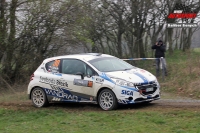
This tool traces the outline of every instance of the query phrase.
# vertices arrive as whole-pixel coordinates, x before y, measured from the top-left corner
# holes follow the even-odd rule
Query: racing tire
[[[106,111],[117,109],[118,105],[118,104],[115,94],[113,93],[114,92],[108,89],[105,89],[101,91],[98,97],[98,101],[99,105],[103,110],[108,110]]]
[[[36,88],[34,88],[31,93],[31,99],[34,106],[40,108],[40,107],[44,107],[48,105],[49,103],[46,95],[43,89],[38,87]]]

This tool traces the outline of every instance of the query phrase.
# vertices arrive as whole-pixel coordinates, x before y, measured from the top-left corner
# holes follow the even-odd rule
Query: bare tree
[[[40,0],[36,1],[23,1],[13,0],[9,2],[4,1],[1,3],[6,3],[8,8],[7,13],[2,8],[1,13],[2,22],[1,20],[1,28],[6,30],[1,30],[0,34],[2,39],[4,43],[1,44],[1,48],[3,48],[0,60],[2,60],[0,68],[0,72],[6,80],[13,82],[20,77],[24,77],[24,73],[29,74],[39,65],[44,58],[54,55],[56,51],[60,49],[72,39],[73,30],[76,26],[77,20],[81,15],[78,14],[80,13],[79,6],[79,2],[71,0],[66,2],[60,1],[54,1],[50,0],[44,1]],[[62,44],[59,43],[59,41],[53,41],[55,40],[62,40]],[[8,14],[8,19],[6,19],[5,14]],[[8,30],[4,28],[8,26]],[[64,36],[68,33],[69,36]],[[4,23],[6,24],[4,27]]]

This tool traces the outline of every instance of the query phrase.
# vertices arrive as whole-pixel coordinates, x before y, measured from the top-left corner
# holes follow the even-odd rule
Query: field
[[[103,111],[96,105],[81,105],[77,104],[73,105],[67,104],[61,104],[53,105],[47,108],[37,109],[31,106],[26,103],[19,104],[5,105],[1,105],[0,114],[0,133],[8,133],[43,132],[53,132],[57,133],[64,132],[73,132],[77,133],[92,132],[90,133],[98,132],[103,133],[107,132],[112,133],[118,132],[139,133],[148,132],[152,133],[169,132],[169,133],[174,132],[200,132],[199,125],[200,127],[200,109],[196,106],[176,106],[178,105],[164,106],[161,101],[160,103],[144,104],[143,105],[125,106],[120,107],[117,111],[108,111],[110,112]]]
[[[160,82],[162,91],[174,93],[181,96],[185,96],[195,98],[200,98],[200,71],[200,48],[196,48],[196,49],[185,51],[187,52],[178,51],[174,51],[171,55],[168,51],[166,54],[167,67],[168,71],[168,76],[163,79],[162,76],[158,77],[159,82]],[[139,61],[129,61],[129,63],[134,63],[132,64],[139,67],[149,71],[155,75],[155,61],[153,60],[143,60]]]
[[[195,51],[184,53],[177,51],[172,55],[167,55],[167,59],[169,74],[163,82],[161,77],[158,77],[161,84],[162,99],[148,104],[140,104],[128,106],[120,106],[118,110],[112,111],[102,111],[98,105],[84,104],[52,104],[48,107],[44,108],[36,108],[32,106],[31,101],[27,100],[26,89],[26,85],[22,86],[16,86],[16,88],[23,88],[16,91],[11,90],[5,91],[0,91],[0,133],[18,133],[37,132],[46,133],[52,132],[59,133],[63,132],[72,133],[83,133],[87,132],[96,133],[115,133],[119,132],[136,133],[150,132],[151,133],[158,133],[162,132],[169,133],[173,132],[176,133],[189,133],[187,132],[195,133],[200,132],[200,97],[200,82],[199,78],[200,74],[200,52],[196,49]],[[152,67],[148,70],[154,73],[154,68]],[[153,66],[152,60],[150,65]],[[12,89],[16,89],[14,85]]]

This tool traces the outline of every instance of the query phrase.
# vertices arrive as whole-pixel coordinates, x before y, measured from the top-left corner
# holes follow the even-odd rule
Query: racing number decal
[[[54,61],[53,67],[58,67],[60,63],[60,60],[55,60],[55,63]]]
[[[53,61],[52,60],[53,64],[49,64],[48,68],[48,72],[52,73],[53,74],[57,74],[57,76],[61,76],[63,75],[59,74],[58,75],[59,71],[60,60],[56,59],[58,60]]]

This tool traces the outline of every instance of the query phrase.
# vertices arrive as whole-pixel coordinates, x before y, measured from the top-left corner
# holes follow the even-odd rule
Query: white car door
[[[65,80],[63,81],[67,82],[69,91],[74,95],[78,96],[80,101],[91,100],[91,102],[94,98],[95,86],[95,84],[92,78],[93,70],[84,62],[80,60],[74,59],[63,59],[62,62],[62,68],[61,66],[62,71],[62,75],[61,80]]]

